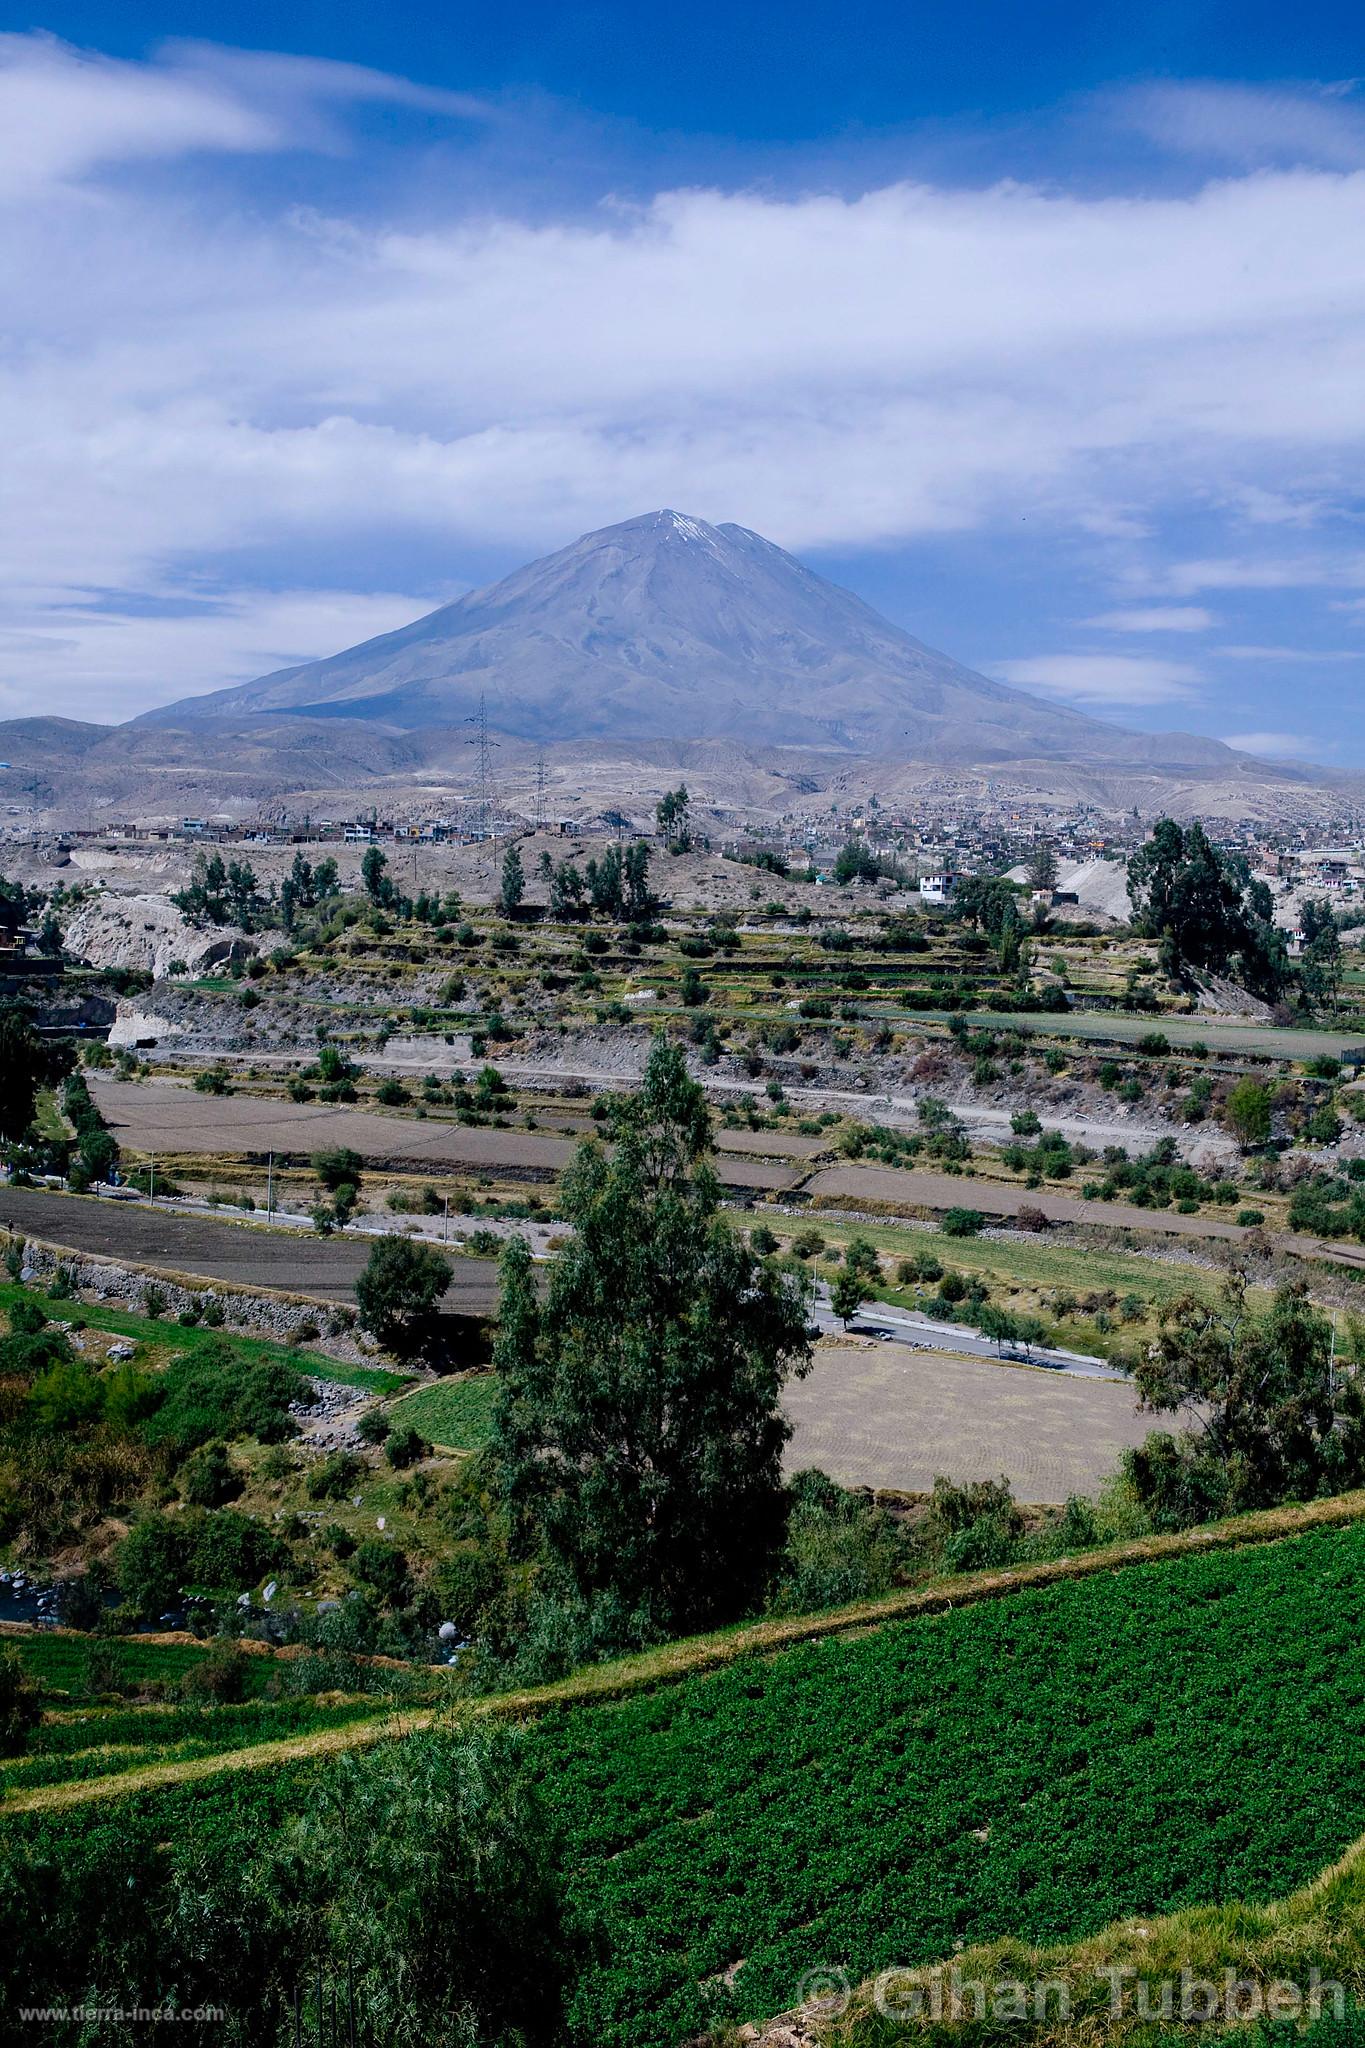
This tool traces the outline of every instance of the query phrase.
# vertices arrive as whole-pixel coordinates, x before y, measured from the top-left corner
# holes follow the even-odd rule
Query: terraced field
[[[47,1713],[24,1754],[0,1760],[0,1799],[84,1781],[131,1778],[151,1767],[237,1751],[295,1736],[351,1727],[389,1711],[391,1703],[372,1696],[323,1704],[311,1698],[252,1701],[242,1705],[85,1706]]]
[[[718,2020],[759,2019],[794,2003],[809,1970],[836,1968],[855,1981],[882,1967],[948,1960],[967,1942],[1065,1943],[1191,1906],[1240,1901],[1228,1922],[1201,1916],[1205,1941],[1259,1925],[1256,1904],[1285,1898],[1334,1861],[1365,1831],[1365,1687],[1354,1637],[1365,1584],[1365,1528],[1356,1522],[1242,1549],[1198,1551],[1187,1538],[1167,1560],[1062,1577],[953,1607],[904,1618],[863,1627],[785,1647],[759,1630],[750,1656],[718,1637],[710,1651],[733,1660],[705,1675],[679,1676],[703,1643],[639,1659],[646,1689],[618,1698],[627,1670],[588,1672],[571,1689],[603,1701],[562,1707],[529,1725],[520,1752],[559,1833],[561,1873],[585,1943],[568,2005],[573,2048],[675,2048]],[[155,1845],[188,1828],[247,1867],[254,1842],[312,1798],[329,1749],[371,1730],[321,1725],[333,1709],[319,1702],[317,1731],[264,1769],[227,1771],[139,1787],[92,1810],[35,1796],[4,1818],[5,1840],[61,1870],[109,1866],[139,1872],[119,1911],[143,1911],[140,1888],[158,1882]],[[116,1709],[105,1724],[58,1723],[48,1753],[97,1733],[113,1747],[124,1734]],[[196,1731],[170,1719],[162,1745],[194,1744]],[[556,1696],[504,1701],[522,1719]],[[264,1724],[251,1708],[241,1710],[252,1739]]]
[[[1365,1682],[1353,1642],[1365,1589],[1365,1529],[1350,1528],[1255,1550],[1140,1568],[789,1653],[664,1692],[540,1724],[529,1743],[533,1766],[565,1838],[570,1884],[584,1914],[604,1922],[610,1959],[584,1976],[574,2003],[575,2039],[604,2048],[675,2048],[720,2011],[754,2019],[792,2005],[807,1971],[834,1964],[856,1979],[882,1967],[951,1956],[957,1942],[1009,1935],[1030,1943],[1082,1936],[1119,1917],[1232,1898],[1268,1900],[1292,1891],[1365,1831]]]
[[[103,1113],[123,1145],[166,1162],[179,1158],[250,1157],[308,1160],[315,1152],[345,1146],[369,1164],[426,1171],[495,1172],[511,1180],[553,1181],[571,1162],[577,1142],[572,1138],[423,1118],[244,1095],[210,1099],[183,1088],[96,1080],[95,1091]],[[763,1144],[746,1142],[754,1133],[720,1133],[716,1169],[722,1181],[738,1187],[780,1190],[797,1184],[800,1172],[766,1162],[774,1157],[808,1158],[821,1149],[819,1142],[784,1133]]]

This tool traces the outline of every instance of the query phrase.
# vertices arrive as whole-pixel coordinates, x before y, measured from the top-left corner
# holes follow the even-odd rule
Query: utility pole
[[[489,838],[496,848],[496,802],[493,788],[491,753],[499,743],[489,739],[487,724],[485,695],[481,691],[478,714],[469,721],[475,725],[475,733],[467,743],[478,747],[477,781],[480,827],[484,836]]]
[[[546,796],[547,780],[545,756],[543,750],[538,754],[537,765],[536,798],[535,809],[535,827],[538,833],[543,830],[546,822]]]

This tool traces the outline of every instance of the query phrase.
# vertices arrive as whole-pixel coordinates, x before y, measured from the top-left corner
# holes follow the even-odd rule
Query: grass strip
[[[7,1316],[19,1301],[35,1301],[53,1320],[80,1319],[86,1326],[129,1338],[154,1348],[190,1353],[210,1343],[226,1341],[245,1358],[284,1361],[312,1377],[382,1395],[392,1394],[412,1384],[411,1375],[340,1361],[318,1351],[218,1329],[141,1316],[118,1307],[50,1296],[41,1289],[0,1282],[0,1308]],[[206,1293],[215,1291],[211,1283],[194,1283]],[[71,1252],[66,1256],[84,1258],[90,1255]]]

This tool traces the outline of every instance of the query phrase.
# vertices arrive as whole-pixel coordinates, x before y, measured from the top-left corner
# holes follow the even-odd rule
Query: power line
[[[496,808],[492,774],[492,752],[500,743],[489,739],[486,712],[486,699],[481,691],[478,713],[468,721],[476,726],[475,734],[466,743],[478,747],[477,779],[479,827],[482,836],[496,841]]]

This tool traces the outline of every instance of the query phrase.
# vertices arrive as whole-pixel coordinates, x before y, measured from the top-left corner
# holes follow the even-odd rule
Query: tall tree
[[[690,818],[690,796],[685,784],[680,784],[676,791],[668,791],[655,808],[657,823],[671,853],[679,854],[690,850],[692,843],[692,830]]]
[[[519,848],[513,844],[508,846],[503,861],[499,893],[499,907],[505,917],[514,918],[525,895],[525,877],[523,864]]]
[[[392,892],[392,884],[387,875],[387,858],[379,847],[372,845],[367,848],[361,863],[361,877],[363,885],[372,902],[378,905],[383,904]]]
[[[415,1358],[427,1347],[432,1337],[439,1303],[452,1281],[449,1261],[433,1247],[396,1234],[381,1236],[372,1246],[365,1268],[355,1281],[355,1292],[362,1324],[388,1350],[400,1358]]]
[[[0,1141],[13,1142],[21,1138],[33,1121],[37,1089],[52,1084],[71,1068],[73,1055],[65,1043],[46,1041],[39,1035],[25,1006],[17,1002],[0,1002]]]
[[[710,1126],[702,1092],[687,1076],[682,1053],[659,1038],[652,1049],[640,1093],[616,1105],[613,1150],[585,1143],[566,1177],[561,1202],[575,1234],[552,1268],[546,1300],[537,1298],[528,1247],[516,1239],[504,1256],[496,1362],[501,1380],[488,1468],[509,1516],[515,1549],[540,1559],[567,1602],[590,1614],[597,1643],[643,1641],[700,1627],[744,1611],[761,1593],[782,1528],[781,1452],[790,1430],[778,1407],[784,1381],[809,1365],[807,1284],[758,1259],[719,1212],[719,1187],[704,1159]]]
[[[1028,879],[1031,887],[1036,890],[1051,890],[1056,887],[1058,876],[1058,864],[1055,848],[1051,840],[1041,839],[1036,842],[1030,859]]]
[[[552,916],[558,917],[576,914],[580,909],[585,891],[584,877],[575,864],[568,861],[563,861],[554,867],[549,879],[549,905]]]
[[[1259,1315],[1250,1307],[1244,1275],[1233,1272],[1216,1302],[1188,1293],[1163,1309],[1157,1341],[1139,1355],[1133,1370],[1144,1408],[1190,1418],[1181,1436],[1156,1435],[1130,1457],[1129,1469],[1140,1494],[1162,1522],[1270,1505],[1292,1494],[1303,1498],[1358,1482],[1361,1460],[1360,1389],[1353,1376],[1340,1374],[1333,1365],[1331,1324],[1312,1304],[1302,1283],[1279,1289],[1267,1314]]]
[[[1325,899],[1304,902],[1302,914],[1304,946],[1300,975],[1304,996],[1310,1006],[1334,1007],[1339,994],[1343,968],[1340,934],[1330,901]]]

